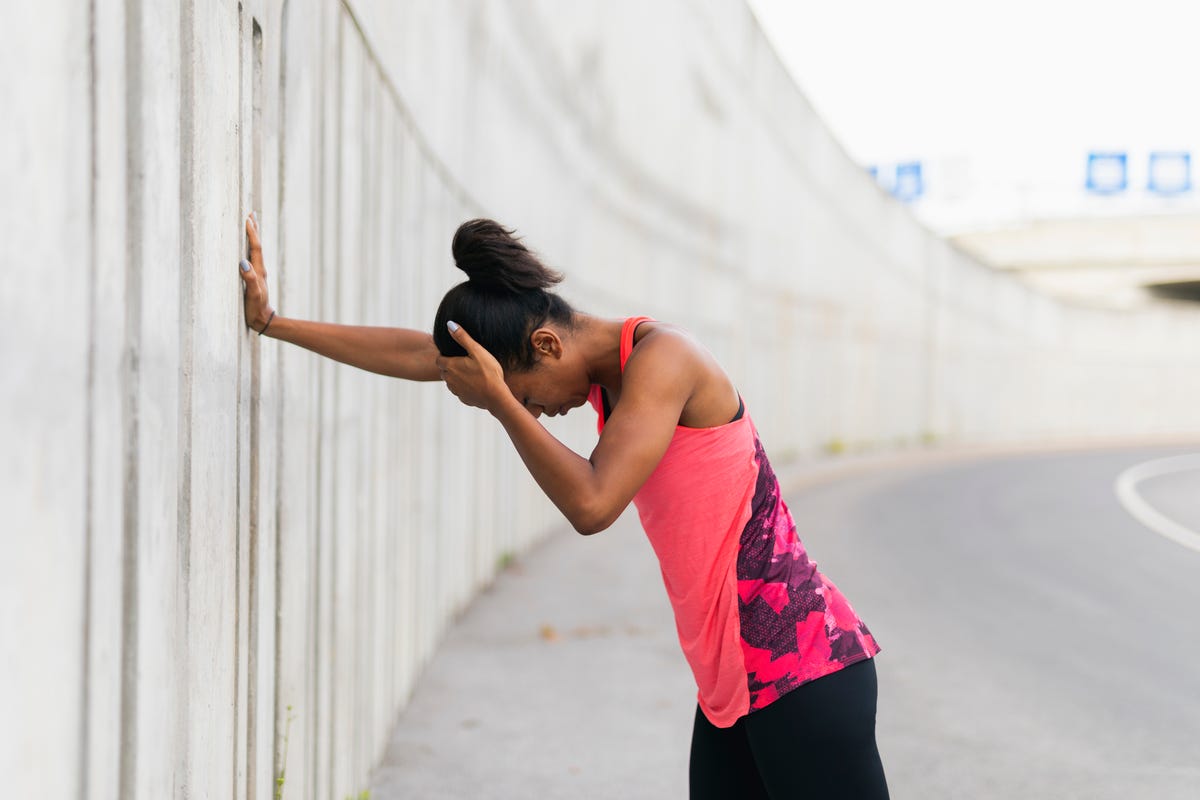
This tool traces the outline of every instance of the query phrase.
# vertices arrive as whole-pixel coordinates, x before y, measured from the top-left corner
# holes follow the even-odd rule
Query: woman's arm
[[[241,263],[241,273],[245,287],[244,308],[246,324],[256,331],[265,331],[265,335],[303,347],[318,354],[355,367],[387,376],[419,381],[433,381],[442,379],[434,361],[439,354],[431,335],[421,331],[399,328],[343,325],[279,317],[269,303],[266,281],[266,271],[256,220],[251,215],[246,222],[246,230],[249,241],[250,259]]]
[[[579,533],[589,535],[606,529],[619,517],[658,464],[670,444],[682,411],[697,384],[698,370],[696,361],[681,340],[665,337],[642,341],[637,359],[631,359],[624,374],[620,401],[606,422],[600,440],[589,459],[582,458],[548,432],[512,394],[505,383],[499,363],[460,327],[451,334],[469,353],[464,358],[437,358],[448,388],[466,404],[484,408],[501,422],[533,478]]]

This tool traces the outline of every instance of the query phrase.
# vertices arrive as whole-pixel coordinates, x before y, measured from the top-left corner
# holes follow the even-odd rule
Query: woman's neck
[[[623,320],[614,320],[602,319],[577,312],[573,337],[584,361],[590,381],[594,384],[599,384],[612,393],[619,393],[621,385],[620,342]]]

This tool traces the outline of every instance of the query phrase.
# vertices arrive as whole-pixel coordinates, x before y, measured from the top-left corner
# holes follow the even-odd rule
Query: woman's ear
[[[563,344],[556,332],[549,328],[542,327],[535,330],[531,335],[531,342],[538,359],[550,357],[557,359],[561,358],[563,354]]]

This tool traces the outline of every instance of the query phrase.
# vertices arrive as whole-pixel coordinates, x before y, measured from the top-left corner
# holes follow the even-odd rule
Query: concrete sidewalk
[[[372,781],[372,800],[528,798],[657,798],[686,796],[688,754],[695,703],[695,682],[681,653],[656,558],[631,509],[608,531],[586,538],[566,528],[525,554],[480,595],[448,635],[424,673]]]

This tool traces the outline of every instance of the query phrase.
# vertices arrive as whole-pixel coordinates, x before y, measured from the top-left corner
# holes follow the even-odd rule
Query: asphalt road
[[[822,570],[834,577],[881,643],[878,737],[894,798],[1184,798],[1200,799],[1200,555],[1143,527],[1118,502],[1113,483],[1126,467],[1186,450],[1158,449],[1023,455],[877,473],[795,494],[789,503]],[[1200,469],[1148,480],[1141,488],[1146,501],[1200,532]]]
[[[1150,530],[1122,507],[1113,483],[1131,465],[1200,448],[1153,448],[902,459],[785,492],[809,553],[840,587],[880,642],[878,739],[893,798],[972,800],[1034,798],[1194,800],[1200,796],[1200,553]],[[563,532],[521,559],[472,605],[431,662],[372,782],[372,798],[686,798],[686,766],[695,691],[677,643],[654,557],[630,514],[615,527],[589,539]],[[1200,469],[1149,478],[1137,486],[1142,500],[1177,523],[1200,533]]]

